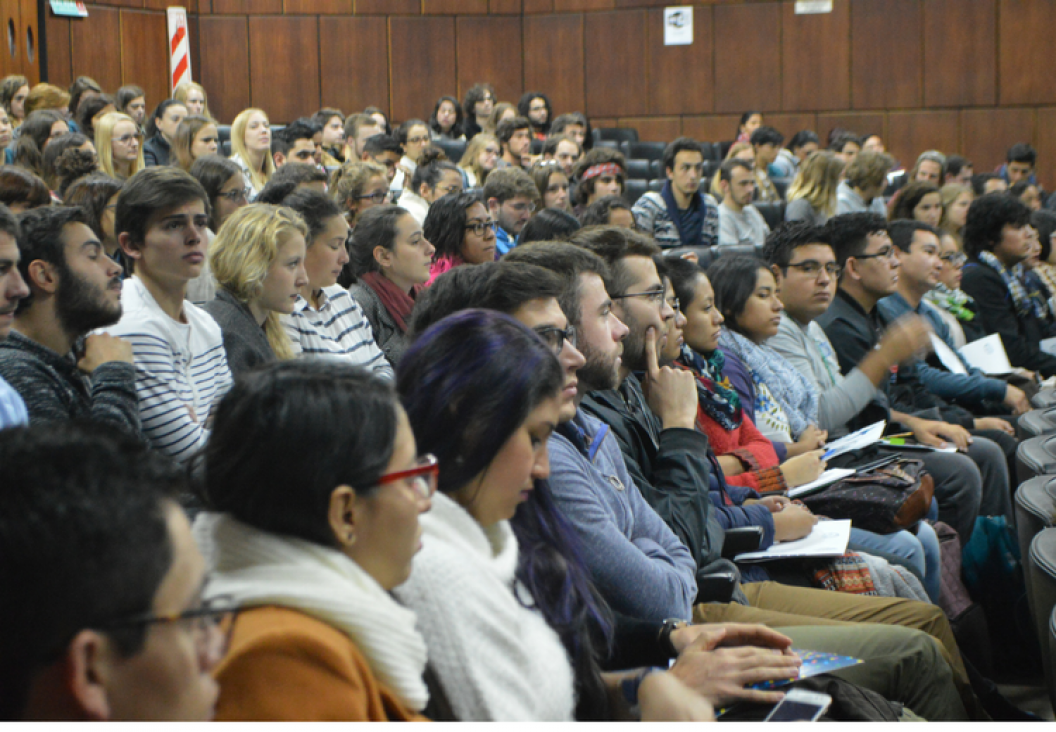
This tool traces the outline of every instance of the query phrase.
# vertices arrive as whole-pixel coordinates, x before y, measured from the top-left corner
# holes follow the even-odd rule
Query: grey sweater
[[[26,406],[31,424],[75,419],[96,421],[114,426],[121,430],[142,438],[133,363],[110,362],[99,365],[90,376],[79,370],[73,354],[61,355],[13,330],[0,344],[0,374],[21,396]]]
[[[218,288],[215,299],[203,305],[203,309],[211,315],[220,327],[229,367],[234,377],[258,365],[275,360],[275,355],[262,328],[256,321],[249,309],[223,288]]]
[[[395,320],[385,307],[380,298],[371,287],[361,280],[352,284],[348,289],[349,294],[356,300],[370,325],[375,340],[378,345],[391,365],[395,368],[408,345],[405,333],[398,326]]]

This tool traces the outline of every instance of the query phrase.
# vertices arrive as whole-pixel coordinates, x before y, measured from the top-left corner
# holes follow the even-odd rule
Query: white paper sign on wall
[[[794,14],[816,14],[831,13],[833,9],[833,0],[796,0],[794,8]]]
[[[693,41],[693,8],[688,6],[665,7],[664,14],[664,45],[691,45]]]

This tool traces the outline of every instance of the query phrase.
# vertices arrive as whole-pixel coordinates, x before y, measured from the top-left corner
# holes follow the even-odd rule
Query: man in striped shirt
[[[142,429],[154,448],[182,462],[196,453],[207,441],[211,411],[232,384],[219,326],[207,313],[184,299],[188,282],[200,274],[206,258],[208,214],[208,195],[197,181],[179,168],[166,166],[144,169],[127,181],[117,202],[115,226],[124,255],[134,263],[134,275],[123,283],[121,302],[123,314],[118,324],[105,330],[132,343]]]

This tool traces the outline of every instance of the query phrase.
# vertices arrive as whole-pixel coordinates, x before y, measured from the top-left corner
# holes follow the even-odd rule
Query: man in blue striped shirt
[[[19,230],[17,221],[9,209],[0,203],[0,340],[7,337],[14,321],[14,315],[18,302],[30,293],[21,275],[17,266],[20,258],[17,242]],[[0,429],[28,424],[28,415],[24,402],[19,395],[7,382],[0,378]]]

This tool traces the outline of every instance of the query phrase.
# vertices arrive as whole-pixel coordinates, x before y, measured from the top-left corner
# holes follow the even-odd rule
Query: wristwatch
[[[671,634],[675,631],[689,626],[688,622],[682,619],[676,618],[670,618],[663,620],[658,636],[658,642],[663,650],[668,653],[669,657],[676,657],[678,653],[671,640]]]

